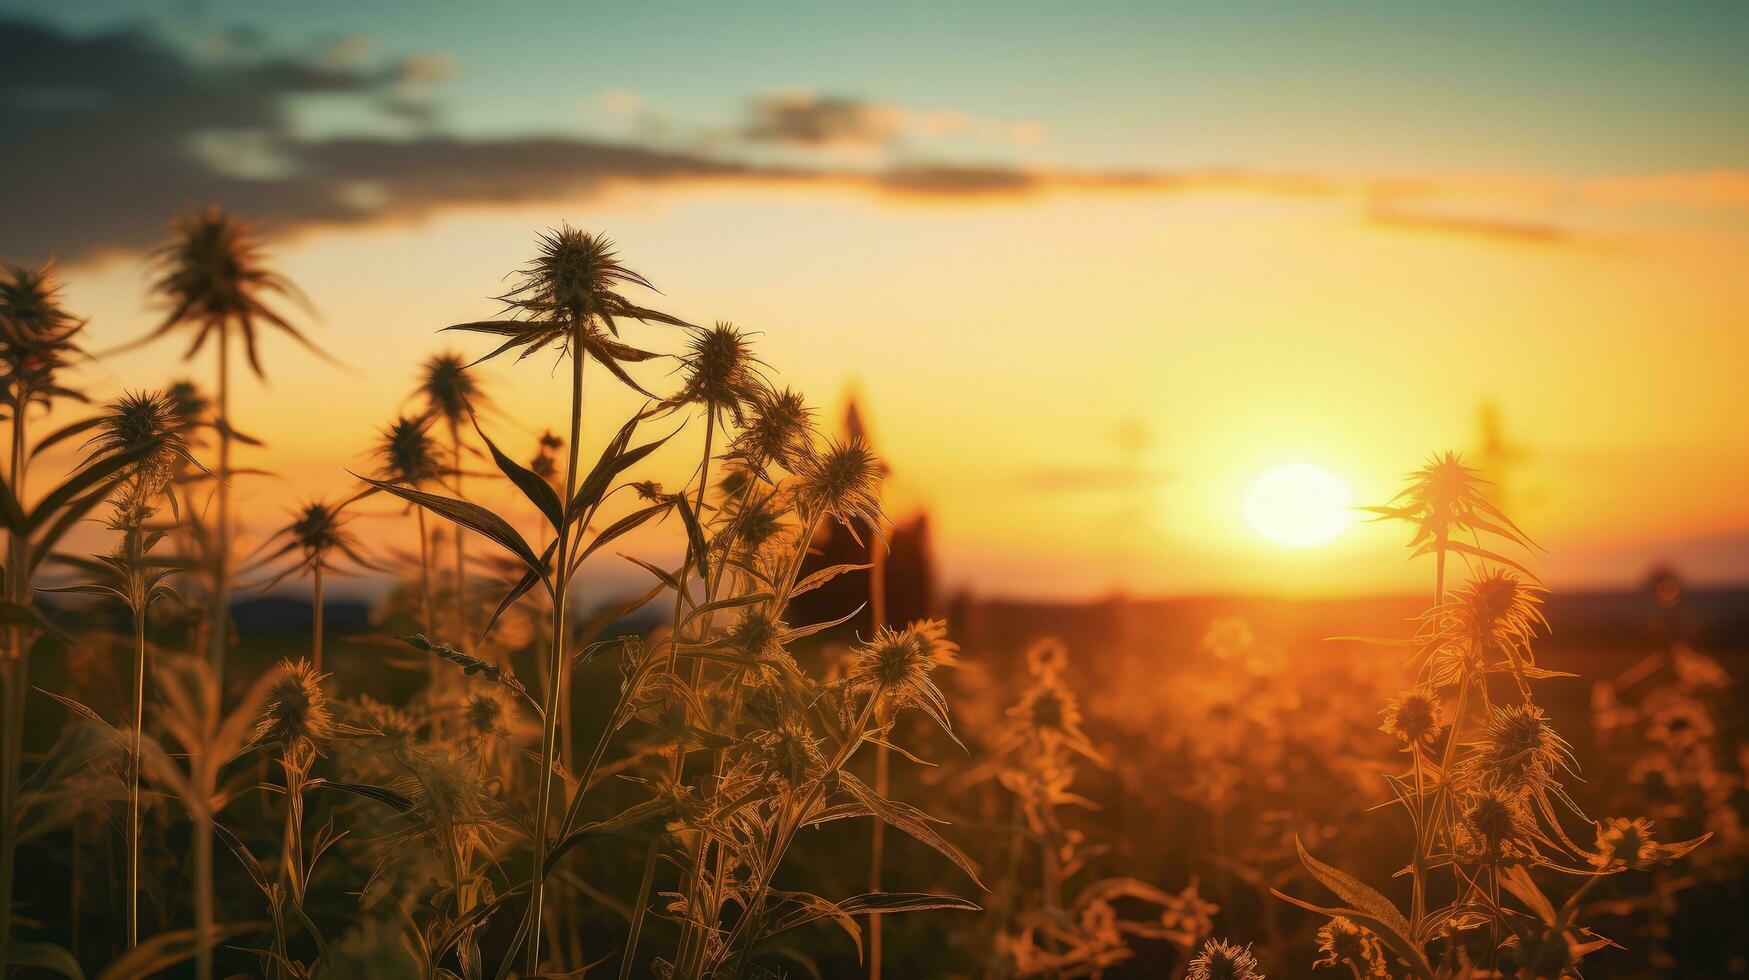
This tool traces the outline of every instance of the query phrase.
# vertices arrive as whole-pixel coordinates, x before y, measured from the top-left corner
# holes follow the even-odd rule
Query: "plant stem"
[[[566,490],[561,502],[561,525],[558,529],[555,553],[552,626],[544,703],[544,718],[537,803],[533,826],[533,861],[531,872],[527,974],[539,973],[548,819],[551,804],[553,765],[560,731],[558,679],[565,666],[566,603],[569,580],[570,507],[577,488],[578,449],[581,432],[584,367],[584,319],[573,316],[571,354],[573,364],[570,433],[566,471]]]
[[[28,676],[28,641],[22,625],[8,627],[4,679],[5,717],[0,729],[0,839],[0,907],[0,950],[6,949],[10,938],[17,838],[13,831],[17,821]],[[25,499],[25,411],[29,399],[21,396],[12,407],[10,489],[22,507]],[[22,533],[10,533],[6,561],[6,591],[9,602],[20,605],[29,600],[29,587],[23,580],[28,540]],[[0,976],[10,971],[0,962]]]
[[[127,946],[130,950],[138,944],[139,926],[139,871],[141,856],[141,818],[140,791],[143,739],[143,693],[147,654],[146,637],[146,611],[143,602],[137,602],[134,612],[134,629],[135,649],[133,687],[133,743],[129,761],[127,887]]]
[[[683,927],[677,963],[688,962],[695,948],[702,950],[701,923],[698,919],[697,898],[702,879],[705,850],[704,835],[700,834],[689,855],[686,891],[689,916]],[[708,488],[713,444],[715,413],[714,406],[707,403],[705,411],[707,421],[699,479],[693,510],[695,519],[702,528],[704,499]],[[709,554],[696,554],[689,534],[686,556],[677,580],[683,587],[696,559],[707,591],[710,583]],[[677,588],[670,642],[677,657],[683,628],[684,590]],[[685,749],[677,740],[672,772],[676,785],[682,780],[685,761]],[[702,681],[703,658],[694,658],[688,687],[696,692]],[[708,637],[708,616],[701,635]]]
[[[202,800],[194,817],[193,836],[197,948],[196,959],[197,980],[213,980],[213,960],[211,942],[214,921],[213,868],[213,839],[212,818],[209,810],[210,802]]]
[[[209,659],[213,666],[222,697],[224,686],[224,668],[229,636],[230,596],[231,504],[230,496],[232,431],[229,415],[229,331],[222,321],[217,332],[218,380],[216,413],[219,433],[218,461],[216,470],[217,520],[218,524],[212,602],[208,632]]]
[[[467,603],[465,529],[459,524],[453,527],[456,594],[455,598],[456,632],[454,640],[456,646],[465,650],[469,637]],[[463,490],[462,441],[457,417],[451,416],[448,421],[454,467],[455,493],[458,499],[466,499]]]
[[[323,586],[323,569],[319,563],[313,570],[313,593],[312,602],[313,618],[312,663],[315,670],[320,673],[323,665],[325,608]]]
[[[887,623],[885,584],[886,550],[883,536],[876,534],[870,540],[869,598],[872,630],[877,631]],[[881,892],[884,855],[885,821],[878,819],[872,820],[869,885],[868,890],[871,894]],[[869,923],[869,980],[880,980],[882,971],[884,915],[873,915]],[[876,745],[874,781],[873,789],[877,796],[888,797],[890,790],[890,750],[885,742]]]
[[[417,527],[420,543],[420,581],[421,627],[428,636],[435,636],[433,621],[433,605],[430,568],[430,541],[423,507],[417,507]],[[433,654],[427,659],[431,674],[434,680],[437,673],[437,657]]]
[[[633,966],[643,924],[645,918],[644,909],[648,906],[658,854],[658,850],[653,841],[647,850],[641,880],[634,908],[636,909],[631,925],[619,974],[619,980],[629,980]]]
[[[774,843],[762,868],[758,869],[759,883],[753,898],[723,946],[725,957],[732,955],[737,941],[750,922],[762,915],[764,902],[769,892],[771,881],[795,835],[806,821],[807,815],[825,793],[828,781],[840,771],[868,734],[867,726],[882,693],[878,690],[871,693],[854,727],[853,733],[840,747],[824,773],[814,781],[802,805],[781,817]],[[738,966],[744,966],[751,953],[752,942],[751,937],[738,956]]]

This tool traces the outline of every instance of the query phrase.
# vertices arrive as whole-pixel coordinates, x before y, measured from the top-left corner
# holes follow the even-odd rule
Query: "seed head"
[[[734,442],[731,452],[753,471],[762,472],[773,463],[793,472],[797,470],[801,460],[812,450],[813,413],[799,393],[786,388],[780,391],[762,390],[755,397],[750,415]]]
[[[701,405],[714,416],[732,418],[738,426],[744,424],[749,410],[765,390],[765,384],[758,372],[758,363],[744,334],[730,323],[718,322],[713,328],[692,328],[680,366],[682,381],[680,390],[663,403],[670,408],[691,404]]]
[[[878,627],[874,637],[854,650],[846,682],[850,689],[863,692],[876,699],[884,712],[894,712],[905,707],[915,707],[927,713],[952,737],[947,700],[930,676],[957,647],[944,639],[945,624],[932,621],[914,624],[901,632],[884,626]]]
[[[1358,976],[1370,980],[1389,980],[1389,973],[1382,943],[1376,935],[1345,917],[1336,916],[1318,930],[1319,951],[1325,955],[1314,963],[1315,967],[1338,967],[1348,964]]]
[[[807,457],[801,465],[795,488],[804,516],[832,516],[856,535],[857,525],[877,530],[883,518],[878,493],[885,470],[881,462],[858,436],[844,443],[829,442],[824,449]]]
[[[464,710],[465,724],[470,731],[479,736],[502,734],[505,730],[503,719],[504,705],[498,698],[486,692],[478,692],[471,695]]]
[[[1433,456],[1423,468],[1409,476],[1406,487],[1388,505],[1364,508],[1376,515],[1375,520],[1404,520],[1416,526],[1416,532],[1410,543],[1412,548],[1438,544],[1464,532],[1479,531],[1491,533],[1523,546],[1529,546],[1529,540],[1510,520],[1485,498],[1487,483],[1476,471],[1464,465],[1458,455],[1448,451],[1442,456]]]
[[[432,356],[425,361],[421,367],[418,391],[425,401],[427,415],[458,423],[482,397],[477,381],[469,370],[469,362],[459,353],[447,351]]]
[[[1552,784],[1559,772],[1573,773],[1578,765],[1567,742],[1553,730],[1540,707],[1527,703],[1506,707],[1495,707],[1472,739],[1464,744],[1472,750],[1460,762],[1460,777],[1514,792],[1541,788]]]
[[[254,731],[253,741],[279,746],[287,759],[304,766],[319,753],[333,736],[335,729],[327,698],[320,685],[328,675],[318,673],[307,660],[282,660],[275,669],[280,676],[272,685]]]
[[[1186,980],[1264,980],[1264,975],[1259,970],[1259,965],[1249,946],[1241,947],[1215,938],[1204,943],[1196,957],[1190,962]]]
[[[33,270],[16,266],[0,267],[0,393],[15,413],[22,405],[34,402],[45,404],[54,397],[77,396],[74,392],[58,387],[56,375],[81,353],[73,338],[85,325],[62,307],[61,288],[51,263]]]
[[[1490,864],[1511,863],[1533,856],[1536,852],[1534,841],[1539,836],[1532,816],[1523,798],[1517,794],[1494,788],[1486,788],[1473,793],[1463,808],[1460,818],[1453,828],[1453,844],[1459,856],[1466,861]]]
[[[95,434],[87,441],[88,461],[125,453],[144,453],[128,466],[114,499],[138,508],[146,506],[167,488],[177,463],[194,463],[187,449],[184,425],[171,398],[163,392],[128,392],[110,405],[99,420]]]
[[[1380,730],[1395,737],[1406,745],[1428,746],[1435,741],[1443,727],[1440,721],[1442,706],[1440,699],[1432,688],[1423,686],[1402,693],[1391,699],[1382,713],[1383,719]]]
[[[378,477],[386,482],[415,486],[438,479],[447,472],[447,464],[442,451],[429,432],[430,418],[401,417],[382,431],[376,453],[379,464]]]

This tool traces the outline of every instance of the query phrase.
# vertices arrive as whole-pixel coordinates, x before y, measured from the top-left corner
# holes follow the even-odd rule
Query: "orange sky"
[[[143,256],[177,209],[214,200],[263,225],[282,270],[314,300],[313,336],[352,366],[339,371],[278,338],[267,339],[272,385],[242,384],[235,419],[273,447],[253,460],[278,474],[242,488],[256,538],[302,498],[346,493],[376,434],[402,408],[419,360],[447,345],[437,327],[492,315],[506,275],[530,257],[536,234],[563,221],[608,234],[667,293],[658,305],[702,324],[725,318],[756,332],[763,359],[835,417],[854,387],[894,468],[893,509],[929,508],[946,585],[1002,594],[1085,596],[1109,591],[1323,593],[1422,588],[1427,571],[1404,562],[1401,530],[1360,524],[1320,548],[1288,549],[1257,534],[1244,510],[1259,475],[1290,462],[1326,468],[1362,503],[1384,501],[1431,452],[1479,449],[1479,409],[1493,403],[1519,461],[1508,474],[1506,507],[1547,550],[1537,566],[1554,587],[1629,585],[1664,558],[1701,582],[1749,581],[1749,323],[1749,6],[1679,2],[1651,5],[1396,5],[1377,0],[999,5],[654,4],[613,11],[531,0],[527,19],[461,0],[406,6],[321,0],[298,6],[99,0],[18,4],[0,25],[0,258],[24,263],[57,254],[95,350],[118,346],[154,325]],[[566,413],[565,380],[539,358],[487,367],[495,436],[520,457]],[[102,360],[83,373],[93,395],[214,372],[210,357],[186,368],[174,341]],[[632,403],[596,384],[587,408],[591,452]],[[655,460],[670,483],[689,471],[696,432]],[[360,530],[405,542],[406,522],[385,512]],[[676,553],[673,529],[659,529],[636,547]],[[673,331],[639,330],[649,347],[677,350]]]
[[[1326,466],[1364,502],[1383,500],[1429,451],[1475,446],[1478,405],[1493,399],[1526,459],[1508,486],[1516,517],[1549,551],[1541,566],[1553,585],[1630,583],[1661,553],[1688,558],[1701,578],[1738,577],[1746,568],[1685,541],[1749,531],[1749,424],[1739,380],[1749,341],[1741,326],[1749,240],[1689,219],[1663,224],[1608,203],[1580,213],[1585,230],[1557,242],[1471,229],[1411,227],[1384,222],[1352,195],[1298,197],[1228,191],[1076,191],[942,207],[847,189],[700,185],[632,189],[566,204],[453,210],[426,220],[305,232],[275,248],[279,263],[321,311],[311,333],[353,367],[341,372],[282,342],[269,341],[270,387],[245,386],[237,424],[270,442],[276,478],[249,488],[249,522],[258,529],[298,498],[343,492],[379,426],[401,407],[419,358],[444,346],[436,326],[492,314],[501,276],[528,256],[534,232],[563,219],[613,235],[629,263],[663,287],[669,309],[702,323],[723,317],[758,332],[763,358],[834,413],[852,384],[863,393],[879,445],[894,461],[898,507],[927,506],[935,518],[946,582],[985,592],[1088,595],[1122,584],[1135,591],[1262,591],[1300,594],[1415,587],[1422,572],[1404,565],[1399,530],[1360,525],[1324,548],[1289,550],[1259,537],[1243,517],[1243,494],[1257,474],[1286,461]],[[117,345],[150,325],[140,261],[129,255],[69,268],[71,307],[92,318],[92,347]],[[538,429],[563,419],[565,385],[546,360],[485,369],[500,415],[491,426],[517,455],[527,455]],[[104,359],[86,374],[98,392],[179,374],[177,344]],[[596,386],[586,414],[596,439],[631,403]],[[1506,214],[1540,206],[1516,191],[1487,199]],[[651,346],[673,348],[676,337],[653,329],[639,332]],[[690,443],[662,463],[678,480]]]

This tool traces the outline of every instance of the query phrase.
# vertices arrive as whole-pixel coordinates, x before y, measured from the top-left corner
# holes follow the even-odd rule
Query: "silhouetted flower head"
[[[218,331],[234,329],[243,342],[246,359],[257,377],[264,374],[258,355],[256,327],[262,321],[277,328],[313,352],[322,354],[307,338],[264,301],[270,293],[299,298],[293,286],[269,266],[260,242],[250,226],[214,206],[187,214],[173,222],[171,240],[156,252],[154,259],[159,275],[152,287],[171,307],[164,321],[146,339],[154,339],[186,323],[196,331],[186,356],[193,356]]]
[[[33,269],[15,266],[0,267],[0,389],[6,403],[16,412],[29,403],[46,404],[58,396],[84,400],[77,392],[58,386],[56,375],[81,353],[73,340],[85,323],[65,311],[52,263]]]
[[[201,389],[196,382],[188,379],[179,379],[170,383],[164,390],[183,429],[189,429],[208,424],[212,405],[211,399]]]
[[[429,357],[421,366],[418,391],[425,401],[427,415],[455,422],[463,419],[474,405],[481,401],[482,395],[476,379],[470,371],[468,361],[459,353],[446,351]]]
[[[884,474],[883,464],[859,437],[844,443],[829,442],[824,449],[806,458],[797,475],[794,490],[804,514],[817,518],[831,515],[856,536],[858,525],[877,530],[883,518],[879,500],[879,487]]]
[[[1514,792],[1547,786],[1559,772],[1571,773],[1578,767],[1568,742],[1553,730],[1540,706],[1526,703],[1504,707],[1495,706],[1465,745],[1471,750],[1461,761],[1461,776]]]
[[[292,764],[304,765],[322,750],[335,733],[335,726],[321,682],[329,675],[319,673],[307,660],[282,660],[275,669],[279,676],[271,686],[254,730],[253,741],[260,744],[271,744],[279,747]]]
[[[1036,678],[1055,678],[1066,668],[1068,661],[1068,651],[1062,642],[1054,638],[1044,638],[1034,643],[1026,652],[1025,658],[1029,673]]]
[[[1472,793],[1463,805],[1460,817],[1453,827],[1453,843],[1459,857],[1465,861],[1493,864],[1518,862],[1537,854],[1535,842],[1540,836],[1533,817],[1523,797],[1517,793],[1495,788],[1486,788]]]
[[[1264,980],[1264,975],[1259,970],[1259,963],[1248,946],[1243,947],[1221,940],[1216,939],[1206,941],[1188,967],[1187,980]]]
[[[1388,505],[1363,508],[1376,515],[1375,520],[1395,519],[1410,522],[1417,528],[1409,546],[1425,551],[1464,532],[1479,531],[1493,534],[1520,545],[1529,546],[1529,539],[1502,513],[1485,498],[1487,483],[1476,471],[1464,465],[1458,455],[1448,451],[1442,456],[1433,456],[1423,468],[1409,476],[1407,485]]]
[[[849,688],[875,699],[879,708],[888,713],[907,707],[916,707],[930,716],[951,736],[947,700],[930,676],[944,663],[944,647],[958,650],[938,634],[918,629],[921,625],[932,631],[945,625],[931,621],[898,631],[885,626],[878,627],[873,638],[854,650],[846,681]]]
[[[179,463],[197,465],[188,451],[183,421],[170,397],[162,392],[128,392],[110,404],[99,418],[95,432],[87,441],[88,461],[130,453],[141,453],[126,469],[123,483],[118,487],[114,499],[136,507],[146,507],[166,489]]]
[[[283,571],[263,587],[271,588],[293,572],[336,569],[330,560],[337,552],[365,569],[377,567],[362,554],[356,537],[346,529],[345,505],[314,501],[303,506],[293,513],[292,521],[275,532],[262,546],[263,550],[273,548],[258,560],[261,565],[270,564],[285,556],[295,553],[299,556],[298,562]]]
[[[477,692],[470,696],[464,710],[464,721],[467,728],[476,735],[501,734],[505,729],[503,719],[504,707],[503,702],[488,692]]]
[[[415,486],[438,479],[448,471],[444,453],[429,432],[430,419],[401,417],[382,431],[375,454],[379,464],[378,475],[385,482]]]
[[[538,439],[536,455],[530,460],[529,469],[544,480],[550,485],[556,485],[562,478],[559,468],[558,452],[564,447],[563,439],[551,431],[546,429]]]
[[[1337,916],[1328,921],[1317,933],[1319,951],[1325,955],[1314,963],[1315,967],[1332,967],[1351,966],[1355,974],[1366,980],[1389,980],[1388,966],[1381,941],[1375,934],[1345,917]]]
[[[1442,706],[1440,699],[1432,688],[1423,686],[1402,693],[1391,699],[1382,713],[1384,719],[1379,730],[1394,736],[1406,745],[1428,746],[1435,741],[1443,727],[1440,721]]]
[[[801,462],[812,450],[813,415],[800,393],[786,388],[780,391],[762,390],[757,394],[750,414],[732,445],[731,453],[753,471],[761,473],[773,463],[793,472],[799,469]]]
[[[574,358],[589,354],[630,387],[642,391],[619,367],[621,361],[642,361],[657,356],[617,342],[619,319],[634,319],[687,327],[687,323],[667,314],[638,306],[615,291],[628,284],[654,290],[649,280],[620,264],[612,242],[602,236],[564,226],[539,236],[536,256],[518,272],[518,280],[509,292],[499,297],[513,316],[509,319],[457,324],[446,329],[480,333],[503,338],[499,346],[479,360],[488,359],[520,347],[519,360],[557,343]],[[585,349],[573,349],[580,340]]]
[[[767,387],[758,372],[758,362],[745,335],[730,323],[718,322],[713,328],[691,328],[679,369],[682,379],[679,390],[663,402],[669,408],[692,404],[701,405],[717,419],[730,418],[738,425],[745,424],[747,413]]]

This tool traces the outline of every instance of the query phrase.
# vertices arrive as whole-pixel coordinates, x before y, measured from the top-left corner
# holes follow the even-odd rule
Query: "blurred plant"
[[[219,435],[216,471],[217,524],[208,637],[209,653],[222,683],[230,613],[232,524],[230,489],[232,478],[231,445],[235,435],[230,414],[230,344],[234,336],[242,342],[247,363],[257,377],[265,377],[257,348],[257,324],[274,326],[317,355],[327,357],[267,302],[275,294],[302,302],[302,297],[290,282],[271,268],[252,227],[215,206],[187,213],[172,224],[170,241],[154,254],[158,277],[152,285],[169,310],[161,324],[137,343],[142,345],[186,326],[196,334],[183,359],[193,358],[211,337],[216,339],[218,365],[214,424]]]
[[[438,482],[445,473],[450,472],[453,461],[445,461],[436,442],[429,434],[430,417],[401,417],[382,431],[375,453],[378,464],[376,478],[386,483],[416,488]],[[431,538],[428,532],[424,508],[410,504],[408,508],[415,512],[419,539],[420,628],[429,633],[436,633],[432,578]],[[367,493],[376,492],[373,486]]]
[[[262,585],[262,591],[270,590],[291,575],[310,574],[312,582],[312,641],[310,661],[315,671],[321,671],[324,657],[325,613],[324,578],[326,573],[343,571],[334,561],[337,556],[345,558],[358,567],[379,569],[363,552],[360,542],[346,527],[348,519],[343,510],[352,500],[335,503],[314,500],[293,513],[292,520],[264,540],[258,551],[257,567],[270,566],[295,553],[296,560]]]
[[[458,499],[466,499],[464,484],[464,435],[462,425],[479,408],[487,407],[485,396],[465,357],[453,350],[430,356],[422,365],[417,393],[424,401],[426,417],[444,422],[448,436],[450,489]],[[455,626],[454,641],[462,645],[469,641],[469,599],[467,576],[466,531],[458,525],[454,539]]]

